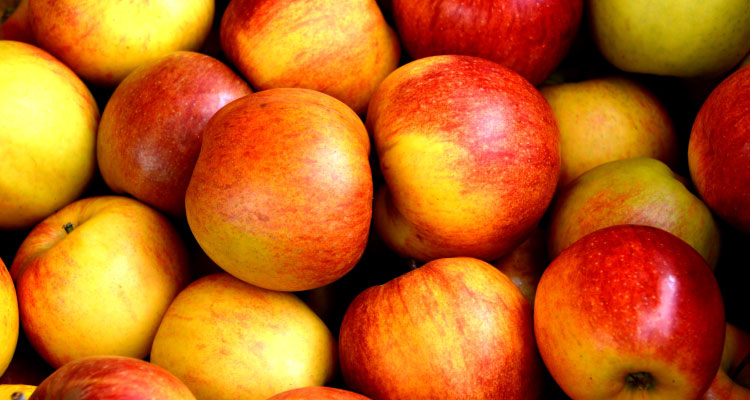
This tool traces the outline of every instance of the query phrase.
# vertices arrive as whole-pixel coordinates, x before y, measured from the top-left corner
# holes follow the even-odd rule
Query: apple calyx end
[[[654,387],[654,379],[652,375],[648,372],[637,372],[628,374],[625,379],[626,386],[631,389],[642,391],[652,390]]]
[[[75,228],[73,224],[71,222],[68,222],[62,226],[65,231],[67,235],[68,234],[74,230]]]
[[[13,394],[12,392],[10,399],[13,400],[27,400],[26,396],[21,392],[14,392]]]

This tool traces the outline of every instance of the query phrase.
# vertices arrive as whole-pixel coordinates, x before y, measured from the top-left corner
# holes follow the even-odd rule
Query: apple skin
[[[349,391],[335,388],[319,386],[312,386],[310,387],[299,388],[280,393],[269,398],[266,400],[369,400],[369,398],[359,394]]]
[[[177,50],[199,50],[208,35],[213,21],[215,5],[213,0],[184,0],[177,2],[166,0],[151,0],[146,2],[83,0],[34,0],[29,3],[29,20],[36,43],[66,64],[83,79],[97,86],[114,87],[132,71],[143,63],[157,59]]]
[[[370,149],[368,134],[360,118],[345,104],[328,95],[307,89],[281,88],[257,92],[230,103],[217,112],[204,130],[202,147],[186,193],[186,214],[191,231],[208,256],[227,272],[251,284],[273,290],[294,291],[313,289],[335,281],[353,268],[363,254],[367,242],[372,212],[372,177],[368,157]]]
[[[393,0],[393,12],[399,35],[407,52],[415,59],[444,54],[456,54],[480,57],[499,63],[517,72],[535,85],[540,85],[558,65],[569,50],[577,31],[582,17],[583,0],[552,0],[536,1],[514,0],[483,0],[479,1],[459,0]]]
[[[397,67],[400,59],[400,44],[395,32],[386,22],[375,0],[231,0],[222,17],[220,32],[222,47],[227,56],[257,90],[286,87],[305,88],[320,91],[341,100],[359,114],[364,114],[371,96],[380,82]]]
[[[560,142],[562,163],[558,190],[563,188],[574,179],[595,166],[619,159],[637,157],[650,157],[660,160],[672,168],[676,167],[679,159],[676,134],[671,120],[666,110],[659,100],[644,86],[630,79],[618,75],[578,82],[544,86],[539,89],[553,109],[560,132]]]
[[[1,258],[0,260],[0,376],[2,376],[8,367],[13,357],[17,345],[19,332],[19,316],[18,305],[15,287],[8,270]]]
[[[0,384],[0,399],[5,400],[11,400],[13,394],[20,392],[28,399],[35,390],[36,386],[31,385],[17,384]]]
[[[727,322],[726,329],[726,335],[723,350],[721,365],[711,385],[702,400],[745,400],[750,399],[750,388],[745,387],[733,381],[730,375],[742,363],[744,359],[750,355],[750,337],[746,332]]]
[[[116,193],[126,193],[162,211],[179,218],[185,218],[185,193],[201,146],[202,130],[215,112],[229,102],[252,92],[249,86],[228,67],[216,59],[194,52],[178,51],[140,67],[126,77],[111,95],[102,114],[97,137],[97,158],[100,171],[105,182]]]
[[[28,6],[29,0],[21,0],[8,18],[0,24],[0,40],[9,40],[18,41],[31,44],[34,44],[33,34],[29,25],[28,10]]]
[[[293,294],[262,289],[243,282],[224,272],[207,276],[194,281],[177,296],[164,317],[154,340],[150,361],[165,368],[184,381],[198,399],[263,399],[294,388],[323,384],[333,378],[336,366],[336,343],[330,331],[315,313]]]
[[[0,41],[0,142],[0,229],[23,229],[28,228],[79,197],[90,183],[96,169],[95,147],[99,113],[96,102],[88,88],[69,68],[43,50],[28,44],[12,41]]]
[[[743,67],[726,78],[712,91],[699,110],[692,127],[688,147],[688,163],[691,177],[698,193],[708,206],[721,218],[743,233],[750,234],[750,171],[746,168],[750,163],[750,126],[748,118],[750,106],[750,67]]]
[[[623,224],[649,225],[668,231],[688,243],[702,255],[712,269],[717,265],[721,244],[720,231],[708,207],[686,187],[684,178],[677,175],[662,162],[651,158],[631,158],[609,162],[596,167],[583,174],[558,195],[550,210],[548,246],[550,256],[553,260],[565,249],[587,234],[605,227]]]
[[[374,399],[537,399],[539,395],[542,367],[534,340],[531,306],[512,281],[491,265],[478,259],[461,257],[435,260],[384,284],[367,289],[356,297],[345,313],[339,336],[340,369],[347,386]]]
[[[69,362],[59,368],[42,382],[28,400],[55,400],[60,399],[77,400],[124,399],[196,400],[193,395],[184,383],[167,371],[156,365],[139,359],[117,356],[95,356]]]
[[[537,289],[534,312],[534,323],[537,345],[547,368],[560,387],[571,397],[577,399],[628,399],[637,397],[647,399],[697,399],[707,390],[719,367],[725,332],[724,308],[718,284],[706,262],[693,248],[672,234],[654,227],[635,225],[618,225],[596,231],[582,238],[555,258],[545,271]],[[645,392],[626,383],[626,378],[638,373],[651,374],[653,388]]]
[[[366,123],[373,137],[385,184],[376,194],[373,222],[384,242],[402,256],[424,261],[445,257],[466,256],[495,261],[524,241],[537,225],[552,199],[558,178],[560,165],[559,134],[551,108],[539,92],[518,74],[493,62],[470,56],[434,56],[414,61],[401,67],[384,80],[371,100]]]
[[[547,252],[547,234],[542,228],[536,228],[529,237],[529,238],[505,256],[491,263],[502,272],[516,285],[533,307],[537,286],[543,272],[546,268],[550,261]]]
[[[592,36],[603,56],[617,68],[629,72],[682,77],[714,77],[722,75],[740,62],[750,49],[750,6],[746,0],[722,0],[707,2],[679,0],[668,0],[656,2],[649,0],[602,0],[587,2],[587,13]]]
[[[21,324],[30,343],[49,364],[56,368],[73,360],[96,355],[119,355],[140,358],[147,356],[160,321],[171,301],[187,283],[189,276],[187,253],[181,238],[166,218],[151,208],[133,199],[116,196],[104,196],[82,199],[72,203],[44,220],[30,232],[19,248],[10,270],[17,287]],[[74,226],[69,234],[64,227],[68,222]]]

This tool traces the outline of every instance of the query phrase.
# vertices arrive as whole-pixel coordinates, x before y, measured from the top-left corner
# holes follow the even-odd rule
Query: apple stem
[[[65,231],[67,235],[75,229],[74,225],[70,222],[67,223],[63,225],[63,228]]]
[[[650,373],[646,372],[638,372],[626,375],[626,386],[639,390],[649,390],[653,389],[654,385],[654,378]]]
[[[11,400],[27,400],[25,396],[22,392],[14,392],[11,396]]]
[[[733,381],[736,381],[740,374],[743,370],[750,362],[750,353],[748,353],[739,364],[730,376]]]

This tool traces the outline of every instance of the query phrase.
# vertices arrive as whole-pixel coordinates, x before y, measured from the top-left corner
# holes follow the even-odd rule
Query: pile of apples
[[[750,239],[750,66],[750,1],[632,0],[217,0],[0,0],[0,291],[0,400],[29,399],[750,399],[750,320],[746,292],[747,247]]]

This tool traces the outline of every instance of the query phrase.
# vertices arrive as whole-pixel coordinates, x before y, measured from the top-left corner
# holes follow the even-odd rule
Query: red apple
[[[724,309],[718,284],[706,262],[690,245],[664,230],[647,226],[619,225],[596,231],[580,239],[554,259],[541,278],[535,300],[534,323],[537,343],[544,362],[558,385],[571,397],[577,399],[697,399],[708,389],[720,363],[725,330]]]
[[[216,59],[194,52],[175,52],[156,61],[146,64],[127,76],[110,97],[102,114],[97,136],[97,160],[103,179],[111,189],[118,193],[127,192],[142,201],[174,216],[184,217],[185,194],[201,145],[202,131],[211,116],[220,108],[235,99],[251,93],[251,88],[228,67]]]
[[[242,280],[257,286],[275,290],[292,291],[312,289],[333,282],[351,270],[362,255],[367,241],[372,211],[372,177],[368,158],[370,147],[367,132],[360,118],[342,102],[322,93],[305,89],[283,88],[258,92],[234,101],[217,112],[204,130],[202,147],[186,193],[187,222],[198,243],[221,268]]]
[[[398,32],[408,53],[414,58],[445,54],[456,54],[482,57],[499,63],[517,72],[535,85],[540,84],[557,66],[566,54],[577,32],[582,15],[583,0],[547,0],[537,1],[515,0],[482,0],[478,1],[460,0],[440,1],[420,0],[392,0],[392,6]]]
[[[135,358],[112,356],[101,356],[97,357],[89,357],[67,363],[59,368],[42,382],[28,400],[56,400],[60,399],[73,400],[130,399],[189,400],[196,400],[186,385],[173,375],[159,366]]]
[[[0,40],[11,40],[34,44],[33,34],[29,23],[28,12],[28,8],[29,0],[21,0],[13,11],[8,18],[3,21],[0,18]]]
[[[472,258],[438,259],[379,286],[369,288],[357,296],[346,311],[339,335],[339,350],[341,369],[345,381],[350,388],[375,399],[534,399],[539,397],[542,368],[533,337],[531,306],[518,289],[508,278],[488,263]]]
[[[750,388],[743,386],[732,378],[742,371],[736,370],[750,359],[750,337],[746,332],[727,322],[726,329],[726,334],[723,351],[721,365],[710,387],[704,396],[702,400],[745,400],[750,399]]]
[[[101,86],[115,86],[138,66],[179,50],[198,50],[206,38],[212,25],[216,2],[212,0],[183,0],[179,1],[163,0],[134,1],[66,0],[34,0],[29,2],[29,20],[36,43],[62,61],[88,82]]]
[[[223,15],[221,23],[221,45],[228,57],[256,89],[263,90],[272,88],[293,87],[317,90],[339,99],[359,114],[364,114],[371,96],[378,85],[399,63],[400,49],[398,38],[393,30],[386,22],[375,0],[232,0]]]
[[[743,67],[730,75],[715,88],[704,102],[695,119],[690,136],[688,148],[688,160],[691,177],[699,194],[711,209],[721,218],[743,233],[750,233],[750,168],[750,128],[750,67]]]
[[[539,92],[518,74],[493,62],[470,56],[435,56],[418,60],[401,67],[384,80],[371,101],[367,117],[367,125],[373,136],[386,186],[380,189],[374,204],[374,224],[384,241],[403,256],[425,261],[443,257],[468,256],[494,261],[524,241],[537,225],[552,199],[558,179],[560,164],[559,133],[551,108]]]
[[[47,362],[56,368],[72,360],[95,355],[119,355],[140,358],[147,356],[161,319],[172,300],[188,281],[188,262],[185,248],[179,235],[166,218],[151,208],[133,199],[115,196],[85,198],[72,203],[44,220],[31,231],[21,245],[11,267],[11,275],[16,282],[22,327],[30,343]]]
[[[271,397],[266,400],[368,400],[369,398],[353,392],[345,390],[328,387],[318,386],[312,386],[310,387],[298,388],[283,392]]]
[[[0,376],[2,376],[10,364],[17,346],[19,331],[19,316],[18,305],[15,287],[10,275],[2,259],[0,259]]]

